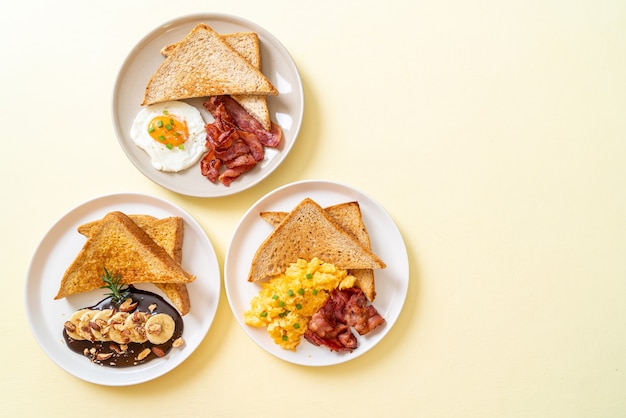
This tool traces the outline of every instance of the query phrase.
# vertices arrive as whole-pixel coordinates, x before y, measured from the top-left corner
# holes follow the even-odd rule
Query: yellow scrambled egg
[[[294,351],[299,343],[308,326],[310,319],[324,304],[331,290],[338,288],[342,289],[352,287],[355,281],[354,277],[347,274],[346,270],[339,269],[332,265],[315,258],[309,262],[301,259],[289,266],[285,272],[261,284],[261,289],[258,295],[251,300],[251,309],[244,314],[244,320],[247,325],[261,327],[265,327],[275,343],[286,349]]]

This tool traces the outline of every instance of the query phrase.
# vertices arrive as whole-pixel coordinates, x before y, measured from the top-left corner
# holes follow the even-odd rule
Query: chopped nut
[[[109,349],[110,349],[118,354],[120,354],[122,351],[118,345],[114,343],[110,343],[112,344],[109,344]]]
[[[184,339],[181,337],[180,337],[173,341],[172,346],[172,347],[177,348],[181,347],[184,343]]]
[[[90,321],[89,324],[91,328],[92,329],[96,331],[100,331],[101,330],[101,326],[95,321]]]
[[[99,353],[96,355],[96,359],[100,361],[103,361],[108,359],[113,356],[113,353],[111,352],[107,353]]]
[[[156,309],[157,305],[155,304],[150,304],[148,308],[150,312],[152,312]]]
[[[147,327],[147,332],[153,335],[158,335],[161,333],[162,329],[162,328],[161,324],[155,323]]]
[[[90,353],[89,349],[87,348],[86,347],[83,351],[83,354],[86,356],[88,356]]]
[[[153,348],[152,346],[152,352],[158,357],[163,357],[165,356],[165,352],[159,347],[154,346]]]
[[[128,298],[119,306],[119,310],[122,312],[131,312],[137,307],[138,303],[139,302],[133,302],[132,298]]]
[[[81,326],[80,329],[84,334],[88,335],[88,339],[92,342],[96,339],[95,338],[93,335],[89,326]]]
[[[144,312],[139,311],[135,311],[131,316],[131,319],[133,323],[140,324],[144,324],[149,316],[149,314]]]
[[[76,328],[75,324],[69,321],[66,321],[64,324],[65,329],[69,332],[73,332],[77,329]]]
[[[122,344],[121,343],[120,348],[122,352],[126,352],[128,349],[128,345],[126,344]]]
[[[142,352],[141,351],[137,357],[137,360],[142,360],[144,359],[152,352],[150,348],[145,348]]]
[[[130,342],[131,332],[131,330],[127,328],[125,328],[120,331],[120,334],[122,338],[125,342]]]

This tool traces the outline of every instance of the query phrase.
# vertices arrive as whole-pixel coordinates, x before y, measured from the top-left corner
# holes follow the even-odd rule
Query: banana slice
[[[119,344],[128,344],[130,341],[130,331],[126,328],[125,323],[129,315],[127,312],[117,312],[111,316],[108,321],[109,328],[108,333],[109,340],[110,340]]]
[[[90,324],[91,319],[96,312],[87,308],[80,317],[78,321],[77,333],[82,337],[81,339],[85,340],[94,341],[94,336],[93,336]]]
[[[147,333],[145,327],[147,319],[150,317],[150,314],[145,312],[135,311],[127,317],[125,323],[125,327],[129,332],[128,337],[129,335],[130,342],[141,343],[148,341]]]
[[[145,325],[148,340],[153,344],[158,345],[166,342],[172,337],[175,329],[175,322],[173,318],[167,314],[159,313],[148,318]]]
[[[108,335],[109,326],[108,321],[114,312],[112,309],[105,309],[101,310],[97,310],[91,319],[91,331],[96,341],[106,341],[109,339]]]
[[[84,339],[79,331],[80,323],[80,319],[85,313],[89,311],[89,309],[83,309],[76,311],[70,316],[69,320],[65,322],[64,326],[68,336],[75,340],[82,340]]]

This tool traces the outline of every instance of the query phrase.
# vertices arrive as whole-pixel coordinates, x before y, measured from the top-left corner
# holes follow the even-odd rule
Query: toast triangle
[[[162,63],[150,79],[147,84],[142,105],[148,105],[164,101],[221,95],[254,94],[265,95],[277,95],[278,91],[265,76],[224,41],[217,32],[205,24],[199,24],[180,42],[172,52]]]
[[[325,212],[344,229],[358,240],[366,248],[371,249],[369,235],[363,222],[360,207],[357,201],[352,201],[331,206],[324,208]],[[362,290],[369,301],[373,301],[376,295],[375,286],[374,273],[372,269],[349,269],[347,273],[353,275],[356,279],[355,286]],[[288,212],[267,211],[260,213],[261,218],[276,228],[286,217]]]
[[[121,275],[121,282],[128,284],[139,283],[190,283],[196,278],[187,272],[162,248],[154,242],[147,233],[140,228],[126,215],[120,212],[109,212],[102,220],[99,226],[87,240],[73,262],[67,269],[62,277],[60,287],[55,299],[59,299],[73,294],[98,289],[104,284],[101,277],[105,268],[112,274]]]
[[[220,34],[220,37],[230,46],[252,65],[260,71],[262,71],[262,61],[259,38],[257,33],[253,32],[234,32],[236,33]],[[263,95],[232,95],[231,97],[235,100],[268,131],[271,129],[271,122],[266,97]],[[172,54],[178,43],[165,45],[161,50],[162,55],[166,57]]]
[[[385,263],[369,249],[363,245],[353,236],[346,231],[335,221],[315,202],[309,198],[305,198],[295,207],[264,241],[254,255],[250,271],[248,277],[248,281],[254,282],[274,276],[281,273],[292,263],[300,259],[310,260],[316,257],[341,269],[377,269],[386,267]]]
[[[160,219],[152,216],[143,214],[135,215],[128,215],[128,217],[138,226],[142,229],[153,239],[155,243],[161,247],[179,264],[182,262],[182,248],[184,236],[184,222],[182,218],[178,217],[169,217]],[[185,283],[154,283],[155,286],[160,289],[181,314],[185,315],[190,311],[191,305],[188,290]],[[102,220],[97,220],[79,226],[77,231],[88,238],[96,232]]]

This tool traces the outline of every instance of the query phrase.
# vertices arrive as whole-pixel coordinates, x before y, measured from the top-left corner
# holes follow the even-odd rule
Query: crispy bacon
[[[369,304],[361,289],[357,288],[350,288],[341,290],[334,290],[325,303],[312,317],[304,336],[310,343],[320,346],[325,346],[333,352],[352,351],[358,346],[358,342],[351,330],[351,326],[361,335],[366,335],[386,322],[373,306]]]
[[[318,346],[325,346],[332,351],[342,352],[343,351],[353,351],[358,345],[358,341],[347,325],[338,322],[334,313],[334,308],[331,303],[327,303],[332,299],[330,297],[326,304],[317,312],[312,317],[309,323],[308,328],[304,335],[305,339],[311,343]]]
[[[200,165],[202,175],[207,177],[210,181],[214,182],[218,181],[220,174],[220,168],[222,164],[221,160],[215,157],[215,151],[211,149],[201,160]]]
[[[235,100],[231,96],[224,95],[222,96],[211,96],[208,101],[204,104],[205,108],[215,117],[215,113],[222,114],[223,111],[229,115],[229,121],[240,129],[253,134],[257,136],[262,144],[269,147],[276,147],[280,144],[282,137],[282,131],[278,125],[272,124],[270,131],[265,130],[261,124],[255,118],[248,114],[244,108]]]
[[[219,181],[227,186],[240,175],[254,168],[256,164],[264,159],[264,146],[274,147],[279,145],[282,137],[282,132],[278,126],[273,123],[271,131],[267,131],[233,99],[229,96],[212,96],[204,103],[204,107],[214,116],[214,123],[206,125],[208,153],[204,156],[200,164],[202,174],[213,182]],[[221,172],[222,166],[226,167],[225,171]]]
[[[355,328],[360,335],[364,335],[376,328],[385,321],[382,317],[372,305],[368,305],[368,301],[360,288],[350,288],[334,292],[333,297],[335,315],[336,315],[339,322],[344,323]]]

